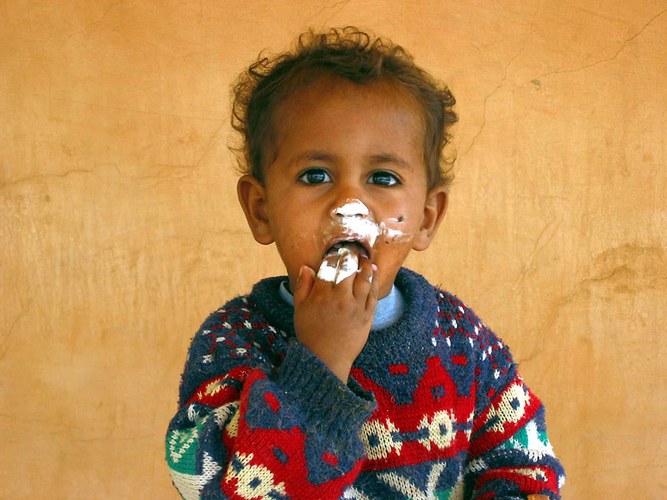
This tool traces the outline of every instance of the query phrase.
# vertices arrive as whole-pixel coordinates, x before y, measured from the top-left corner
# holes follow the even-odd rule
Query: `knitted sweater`
[[[457,298],[429,284],[422,276],[402,268],[395,283],[405,298],[406,311],[397,323],[383,330],[374,330],[354,365],[347,385],[342,382],[318,359],[295,339],[292,308],[279,295],[279,286],[284,277],[264,279],[255,285],[250,295],[233,299],[206,320],[192,341],[180,388],[179,410],[169,425],[166,441],[167,460],[174,484],[184,498],[356,499],[427,498],[521,498],[530,493],[541,493],[557,499],[565,475],[547,439],[542,402],[523,384],[506,346]]]

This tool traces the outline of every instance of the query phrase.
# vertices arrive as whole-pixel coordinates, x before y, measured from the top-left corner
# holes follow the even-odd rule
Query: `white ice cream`
[[[332,211],[332,215],[336,216],[347,217],[357,217],[370,216],[370,212],[367,206],[362,202],[360,200],[352,199],[340,207],[337,208]]]
[[[317,275],[319,279],[337,284],[358,272],[359,263],[357,254],[346,247],[340,247],[336,253],[331,252],[325,256],[319,269]]]
[[[379,222],[379,226],[380,233],[388,243],[396,243],[409,241],[413,236],[403,231],[399,228],[391,226],[398,226],[406,221],[402,218],[392,218]]]
[[[367,206],[358,200],[351,200],[342,206],[333,210],[332,215],[334,223],[333,227],[339,232],[360,241],[367,241],[372,248],[380,232],[380,228],[375,222]]]

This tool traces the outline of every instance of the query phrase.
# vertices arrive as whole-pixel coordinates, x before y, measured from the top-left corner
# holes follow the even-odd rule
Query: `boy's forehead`
[[[383,143],[385,137],[394,137],[394,147],[398,148],[407,143],[419,148],[423,147],[423,121],[418,107],[414,102],[380,88],[350,84],[349,86],[332,89],[324,85],[313,86],[287,100],[277,113],[273,121],[276,146],[285,141],[301,141],[306,137],[326,142],[328,138],[345,136],[354,141],[359,139],[359,134],[364,137],[376,136],[378,143]]]
[[[342,98],[353,96],[373,96],[381,98],[389,105],[409,105],[414,107],[415,111],[419,111],[419,102],[405,86],[399,82],[383,78],[361,83],[355,82],[336,75],[323,74],[314,79],[308,79],[296,85],[290,93],[283,99],[281,104],[287,105],[291,102],[335,96]]]
[[[295,123],[305,121],[316,114],[333,117],[350,102],[356,102],[359,113],[399,111],[406,126],[413,127],[421,138],[424,133],[424,110],[412,93],[401,84],[384,79],[363,83],[352,82],[344,78],[330,75],[324,75],[316,80],[312,80],[296,88],[278,104],[271,118],[275,140],[283,139]]]

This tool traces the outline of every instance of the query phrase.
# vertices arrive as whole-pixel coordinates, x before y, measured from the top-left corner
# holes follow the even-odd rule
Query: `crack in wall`
[[[334,12],[321,23],[321,26],[324,27],[336,13],[343,9],[345,6],[351,2],[351,0],[339,0],[331,5],[323,7],[305,21],[304,25],[307,25],[311,23],[311,21],[320,15],[327,10],[334,10]]]
[[[514,62],[525,50],[525,43],[530,35],[528,35],[524,40],[521,48],[503,68],[503,75],[500,81],[492,91],[484,97],[483,103],[482,122],[476,134],[472,137],[469,147],[458,157],[463,159],[472,149],[475,145],[478,138],[480,137],[484,130],[487,122],[487,109],[488,101],[497,94],[504,85],[507,79],[510,66],[514,63]]]
[[[9,181],[0,182],[0,190],[6,188],[16,185],[18,185],[37,180],[41,180],[59,178],[65,178],[71,175],[80,174],[91,174],[96,170],[94,169],[72,169],[61,173],[45,174],[35,174],[16,179]]]
[[[541,251],[542,249],[546,248],[558,233],[558,226],[554,227],[547,236],[547,231],[554,226],[555,221],[551,219],[543,228],[533,244],[533,249],[523,265],[515,280],[512,290],[517,293],[521,285],[528,273],[534,269],[536,265],[535,261],[537,256]]]
[[[664,9],[652,17],[643,25],[641,29],[624,41],[619,49],[610,57],[598,60],[589,64],[575,68],[564,69],[545,73],[537,77],[538,80],[546,77],[555,75],[575,73],[589,69],[599,65],[613,61],[619,57],[621,53],[625,51],[631,43],[644,33],[648,28],[662,16],[667,13],[667,9]]]
[[[112,10],[126,2],[122,0],[109,5],[108,7],[98,18],[82,28],[68,36],[68,41],[78,36],[90,33],[94,30],[99,28],[102,23]]]
[[[487,105],[489,100],[498,93],[503,86],[504,86],[508,76],[510,66],[525,52],[528,41],[535,32],[535,20],[541,8],[541,2],[538,2],[532,16],[533,20],[531,22],[529,31],[526,35],[520,42],[520,48],[518,51],[503,68],[503,75],[500,81],[492,91],[484,97],[483,103],[482,122],[477,133],[473,137],[468,148],[458,157],[463,159],[472,149],[475,145],[477,140],[483,132],[487,122]]]

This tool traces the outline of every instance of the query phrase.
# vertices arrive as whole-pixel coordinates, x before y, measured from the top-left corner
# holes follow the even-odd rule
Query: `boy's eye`
[[[302,182],[306,184],[318,184],[332,181],[331,178],[326,170],[319,168],[312,168],[302,173],[298,178]]]
[[[384,186],[393,186],[400,183],[399,178],[394,174],[389,172],[383,171],[377,171],[370,175],[369,181],[370,183],[379,185]]]

